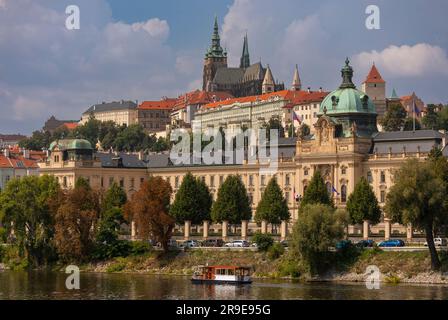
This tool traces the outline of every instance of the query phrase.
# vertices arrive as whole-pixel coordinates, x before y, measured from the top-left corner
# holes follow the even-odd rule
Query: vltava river
[[[243,286],[221,285],[196,285],[191,284],[188,277],[161,276],[134,274],[115,274],[81,273],[80,284],[80,290],[68,291],[65,286],[66,274],[53,272],[22,272],[2,271],[0,275],[0,299],[126,299],[241,299],[245,300],[256,299],[365,299],[373,300],[378,299],[448,299],[448,287],[433,285],[390,285],[382,284],[380,290],[367,290],[364,284],[343,284],[321,283],[306,284],[288,281],[262,280],[255,280],[253,284]]]

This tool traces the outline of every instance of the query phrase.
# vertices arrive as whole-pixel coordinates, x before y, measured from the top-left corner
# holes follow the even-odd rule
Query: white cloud
[[[420,43],[413,46],[406,45],[398,46],[392,45],[381,51],[374,50],[369,52],[363,52],[354,56],[354,63],[363,70],[367,70],[373,62],[382,70],[386,72],[389,76],[396,77],[420,77],[429,75],[440,74],[448,75],[448,59],[446,51],[439,46],[435,46],[425,43]]]
[[[142,23],[135,23],[131,26],[135,32],[141,29],[144,30],[153,37],[165,40],[169,35],[170,29],[167,21],[165,20],[161,20],[158,18],[154,18]]]

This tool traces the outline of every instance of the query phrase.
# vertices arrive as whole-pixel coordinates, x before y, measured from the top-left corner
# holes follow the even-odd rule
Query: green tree
[[[278,132],[278,137],[280,138],[285,137],[285,130],[280,120],[276,117],[271,117],[269,121],[266,126],[267,134],[268,137],[270,137],[270,130],[277,130]]]
[[[49,145],[53,141],[50,133],[48,132],[38,131],[34,131],[31,137],[24,139],[19,142],[19,146],[26,149],[30,150],[41,151],[45,148],[48,149]]]
[[[388,109],[380,123],[385,131],[399,131],[403,128],[407,114],[401,103],[397,103],[389,104]]]
[[[84,139],[89,141],[93,147],[97,145],[100,130],[101,122],[95,118],[93,114],[91,114],[88,119],[84,124],[77,127],[73,132],[73,136],[79,139]]]
[[[283,195],[283,193],[274,176],[269,182],[267,186],[262,195],[261,201],[259,203],[256,210],[255,219],[258,222],[265,220],[269,223],[276,225],[280,224],[282,220],[283,221],[287,221],[290,219],[290,215],[287,202]]]
[[[27,176],[20,179],[14,179],[7,183],[5,190],[0,195],[0,210],[2,219],[0,223],[4,226],[7,235],[14,231],[15,242],[19,248],[20,255],[26,258],[31,266],[38,266],[48,262],[53,256],[54,252],[52,242],[54,231],[54,222],[51,210],[52,200],[56,198],[59,191],[59,185],[56,179],[51,176]]]
[[[320,172],[316,170],[304,194],[303,198],[301,202],[301,211],[303,211],[302,208],[310,204],[321,204],[328,205],[334,207],[333,199],[331,197],[328,191]]]
[[[425,129],[439,130],[441,126],[440,123],[440,119],[438,113],[436,112],[436,108],[437,106],[433,104],[428,104],[427,107],[427,111],[425,115],[422,120],[422,123]]]
[[[440,124],[440,128],[438,129],[448,130],[448,105],[445,105],[438,113],[439,120]]]
[[[381,210],[378,204],[378,201],[371,186],[365,178],[361,177],[360,181],[356,184],[353,193],[348,197],[347,206],[347,210],[350,216],[351,223],[359,224],[366,220],[373,224],[377,224],[380,220],[381,216]]]
[[[213,203],[211,215],[213,221],[217,222],[228,221],[232,224],[238,224],[243,220],[250,220],[252,212],[246,189],[240,177],[236,175],[229,175],[218,190],[217,200]]]
[[[311,205],[306,205],[303,209],[304,215],[294,224],[290,249],[292,254],[298,256],[307,268],[311,274],[319,273],[326,270],[330,264],[331,260],[332,254],[329,248],[335,245],[338,240],[342,239],[343,235],[343,227],[339,222],[334,214],[334,209],[329,206],[321,204],[315,204]]]
[[[425,162],[420,162],[416,159],[409,159],[394,175],[394,179],[395,183],[390,190],[388,194],[385,209],[389,217],[394,222],[405,224],[411,223],[414,227],[424,230],[431,257],[431,265],[433,270],[438,270],[440,267],[440,261],[434,243],[434,233],[444,222],[446,224],[448,204],[446,199],[447,183],[445,179],[448,171],[446,159],[442,157],[438,157],[435,159],[430,159]]]
[[[189,171],[184,177],[170,209],[170,214],[175,218],[177,223],[183,223],[188,220],[195,224],[199,224],[206,220],[210,220],[210,214],[212,203],[212,197],[206,184],[202,180],[196,179]]]
[[[413,131],[414,129],[414,121],[412,117],[407,117],[406,119],[403,127],[403,131]],[[417,119],[415,119],[415,130],[421,130],[421,125],[419,120]]]

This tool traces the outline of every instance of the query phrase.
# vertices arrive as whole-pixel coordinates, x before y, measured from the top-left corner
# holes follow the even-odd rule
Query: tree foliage
[[[0,216],[2,219],[0,222],[13,243],[17,244],[21,255],[26,257],[31,266],[38,266],[47,263],[54,255],[52,240],[54,232],[54,221],[51,212],[53,205],[53,201],[57,198],[60,191],[58,183],[54,177],[48,176],[36,177],[38,176],[27,176],[20,179],[14,179],[8,182],[4,191],[0,193]]]
[[[407,115],[406,111],[401,104],[402,103],[396,102],[398,103],[393,103],[388,106],[388,109],[383,118],[381,121],[381,124],[385,132],[386,131],[400,131],[403,127],[404,126]]]
[[[229,175],[218,190],[217,200],[213,203],[211,215],[213,221],[218,222],[227,221],[232,224],[239,224],[243,220],[251,220],[252,212],[246,189],[240,177],[236,175]]]
[[[331,259],[330,247],[334,246],[338,240],[342,239],[343,235],[343,227],[339,222],[334,214],[334,208],[321,204],[315,204],[311,205],[306,205],[303,209],[304,214],[301,217],[294,225],[292,234],[291,249],[292,254],[298,256],[312,274],[324,271],[328,266]]]
[[[160,177],[151,177],[143,183],[139,191],[135,193],[130,201],[128,201],[124,207],[125,218],[130,222],[135,221],[139,237],[143,239],[148,239],[152,238],[161,244],[164,250],[168,251],[168,240],[170,239],[175,224],[175,220],[169,213],[170,200],[172,191],[170,184]]]
[[[394,179],[395,183],[390,190],[388,194],[385,209],[389,218],[393,221],[405,224],[411,223],[414,227],[425,231],[427,241],[431,256],[432,269],[436,270],[440,268],[440,261],[434,245],[434,232],[443,224],[447,222],[448,203],[446,199],[448,166],[447,161],[444,157],[431,158],[425,162],[420,162],[416,159],[409,159],[394,175]]]
[[[60,259],[67,262],[72,261],[85,261],[90,255],[94,246],[98,222],[101,210],[98,191],[92,189],[84,179],[80,177],[77,181],[73,190],[68,191],[57,211],[55,218],[55,243]]]
[[[170,214],[175,218],[177,223],[183,223],[188,220],[195,224],[199,224],[206,220],[210,221],[210,213],[213,199],[207,186],[202,180],[195,178],[189,171],[184,177],[170,209]]]
[[[282,220],[283,221],[287,221],[290,219],[290,215],[287,202],[283,195],[283,193],[274,176],[269,182],[267,186],[262,195],[261,201],[259,203],[256,210],[255,220],[258,222],[265,220],[269,223],[276,225],[280,224]]]
[[[328,205],[334,207],[333,199],[331,197],[328,191],[320,172],[316,170],[304,194],[303,198],[301,202],[301,212],[303,207],[310,204],[321,204]]]
[[[350,216],[351,223],[359,224],[366,220],[373,224],[377,224],[380,220],[381,216],[381,210],[379,206],[378,201],[371,186],[365,178],[361,177],[360,181],[356,184],[353,193],[348,197],[347,206],[347,210]]]

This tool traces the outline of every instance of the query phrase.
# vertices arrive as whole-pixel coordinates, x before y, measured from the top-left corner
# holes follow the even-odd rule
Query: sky
[[[320,87],[328,91],[334,90],[341,82],[340,71],[346,57],[350,58],[355,72],[354,81],[360,87],[373,62],[387,82],[387,95],[391,94],[393,87],[402,96],[415,92],[427,103],[448,103],[448,27],[445,16],[448,11],[448,0],[322,0],[318,1],[298,0],[65,0],[0,0],[0,133],[16,133],[29,134],[35,130],[41,129],[46,119],[53,115],[60,119],[80,119],[82,113],[92,105],[103,101],[126,100],[157,100],[164,96],[176,97],[185,92],[201,88],[203,58],[210,41],[214,16],[218,16],[222,45],[228,49],[230,66],[237,66],[241,53],[244,33],[248,33],[251,61],[270,65],[275,78],[289,87],[293,77],[294,65],[298,65],[303,87],[316,90]],[[68,16],[65,12],[68,5],[77,5],[80,10],[80,30],[67,30],[65,23]],[[380,11],[380,30],[370,30],[365,27],[367,5],[376,5]]]

